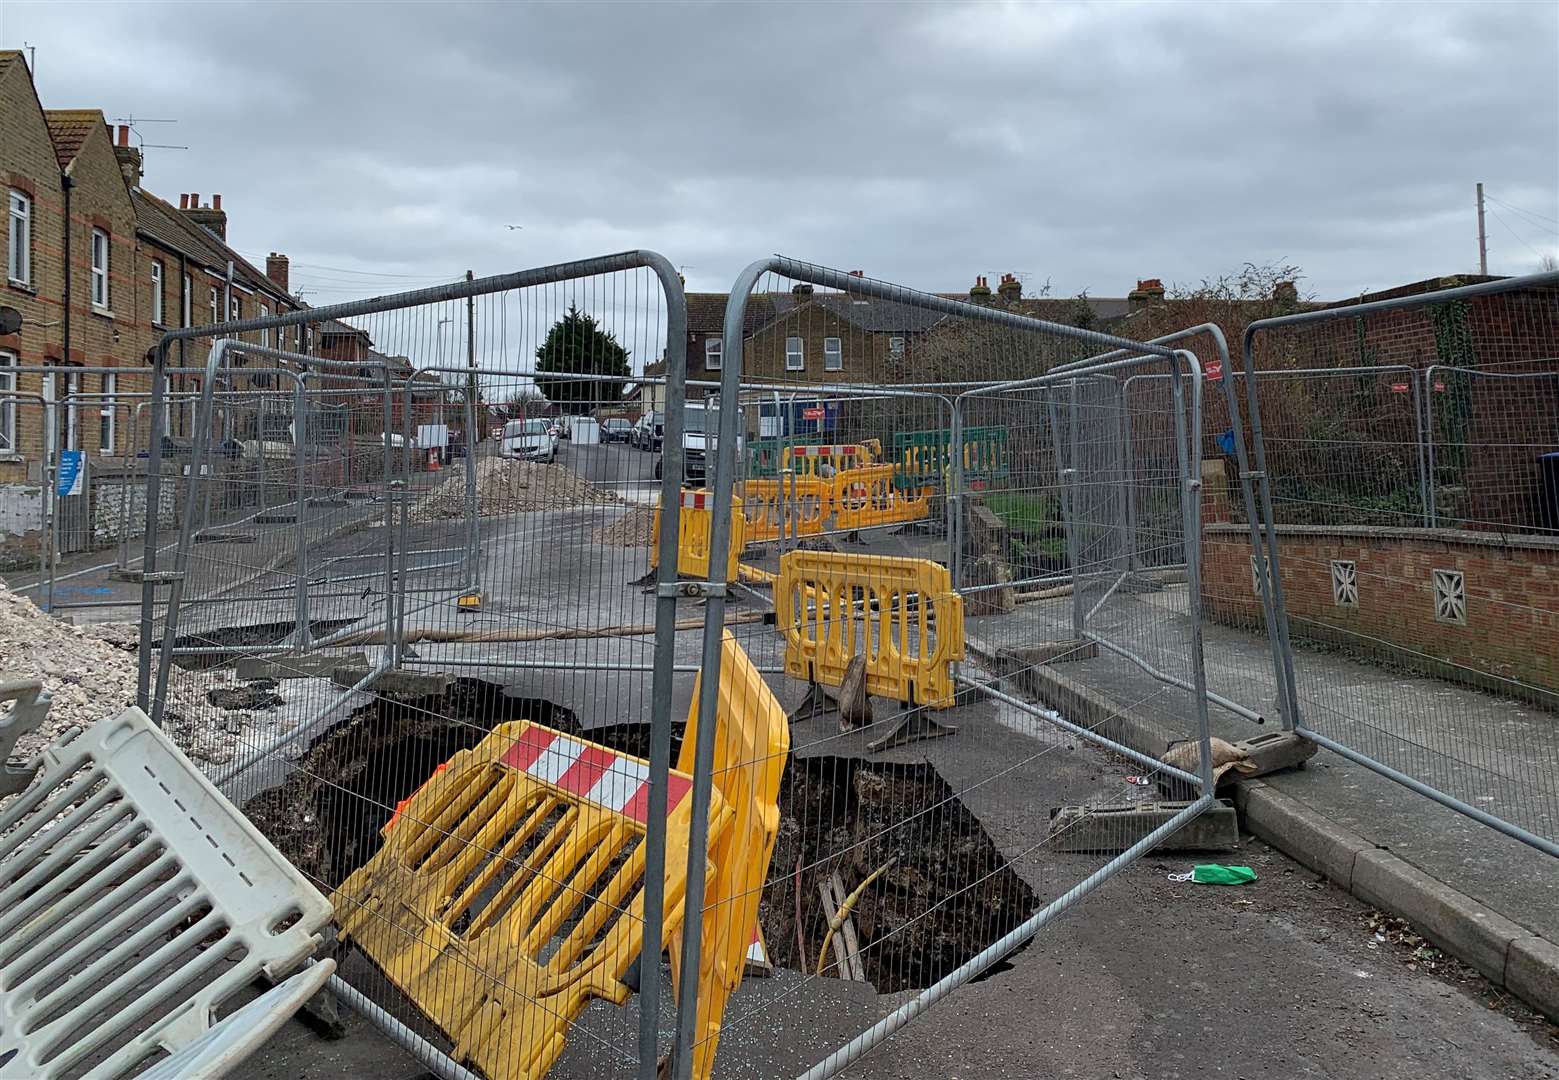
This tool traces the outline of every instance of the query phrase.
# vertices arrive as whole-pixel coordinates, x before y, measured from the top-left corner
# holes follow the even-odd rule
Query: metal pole
[[[1423,374],[1425,388],[1423,398],[1423,414],[1424,450],[1426,477],[1426,526],[1432,528],[1437,527],[1437,506],[1436,481],[1437,467],[1434,438],[1435,434],[1433,378],[1438,365],[1428,365]]]
[[[477,402],[479,394],[475,340],[475,296],[466,296],[467,361],[469,372],[464,414],[465,434],[465,467],[467,518],[467,552],[468,568],[466,576],[472,590],[479,591],[481,586],[480,571],[480,540],[478,510],[476,451],[480,434],[477,428]],[[474,281],[474,272],[468,270],[466,276],[468,282]]]
[[[1484,186],[1482,182],[1477,182],[1476,187],[1476,206],[1479,252],[1479,274],[1487,277],[1488,271],[1485,219]]]
[[[1187,568],[1187,593],[1191,639],[1190,650],[1200,753],[1201,791],[1203,797],[1212,798],[1215,790],[1210,744],[1210,727],[1207,696],[1208,692],[1203,647],[1201,578],[1200,574],[1201,484],[1199,464],[1194,473],[1188,445],[1184,377],[1178,360],[1171,365],[1171,382],[1178,463],[1182,487],[1182,517]],[[1201,369],[1193,353],[1185,352],[1183,356],[1191,372],[1191,431],[1201,432]]]
[[[294,397],[294,453],[296,477],[296,536],[295,617],[294,642],[299,653],[308,650],[311,642],[308,608],[307,462],[308,445],[306,416],[308,407],[306,392],[307,372],[297,375]]]
[[[666,387],[660,491],[662,525],[659,540],[656,591],[649,766],[649,812],[646,824],[644,919],[641,947],[638,1045],[639,1051],[638,1080],[656,1080],[659,1055],[659,1023],[661,1000],[661,958],[664,946],[666,838],[666,811],[671,754],[673,681],[675,677],[680,486],[685,465],[683,440],[687,367],[686,350],[686,301],[680,278],[669,262],[655,255],[647,263],[659,277],[667,309],[666,346]],[[684,920],[684,941],[699,939],[697,915]],[[684,981],[684,987],[697,984],[696,965]],[[701,867],[697,879],[704,881]]]

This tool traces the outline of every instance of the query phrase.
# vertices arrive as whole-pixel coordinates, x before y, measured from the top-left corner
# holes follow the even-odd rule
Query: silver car
[[[499,445],[499,455],[504,458],[530,460],[550,463],[556,460],[558,441],[554,422],[543,419],[509,420],[504,426]]]

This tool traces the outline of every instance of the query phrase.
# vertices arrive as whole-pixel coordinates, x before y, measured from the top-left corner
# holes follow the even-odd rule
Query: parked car
[[[627,444],[633,431],[633,425],[624,418],[609,418],[600,423],[602,443],[622,442]]]
[[[650,412],[642,415],[634,428],[629,443],[640,450],[657,452],[661,449],[664,427],[664,415],[658,412]]]
[[[541,419],[511,420],[505,424],[499,446],[499,455],[504,458],[529,460],[550,463],[556,460],[559,441],[552,422]]]

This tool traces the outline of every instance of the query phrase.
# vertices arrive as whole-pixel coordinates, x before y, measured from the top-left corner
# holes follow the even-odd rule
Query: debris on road
[[[582,506],[619,503],[621,499],[616,493],[589,483],[566,466],[500,458],[486,458],[476,465],[476,486],[479,516],[488,517],[531,511],[571,509]],[[463,469],[455,469],[436,487],[416,500],[411,509],[411,520],[419,522],[463,519],[466,515],[466,477]]]
[[[1197,864],[1190,872],[1169,874],[1167,877],[1169,881],[1231,886],[1247,884],[1257,880],[1256,872],[1250,866],[1214,864]]]
[[[654,508],[637,508],[628,511],[614,521],[596,530],[592,536],[592,542],[623,547],[647,547],[652,544],[655,513]]]
[[[136,659],[129,651],[86,628],[73,626],[42,611],[31,600],[0,585],[0,665],[7,675],[39,678],[54,700],[40,728],[19,738],[16,753],[33,755],[73,726],[85,727],[134,703],[137,683]],[[200,716],[206,709],[202,686],[198,691],[185,686],[177,669],[170,681],[167,709],[170,732],[181,749],[196,757],[203,746],[187,726],[172,722],[178,718]],[[220,732],[208,733],[215,742],[236,742],[235,737]]]

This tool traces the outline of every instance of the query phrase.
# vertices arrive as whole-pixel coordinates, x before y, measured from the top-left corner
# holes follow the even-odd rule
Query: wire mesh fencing
[[[837,1074],[923,1010],[1024,943],[1060,912],[1206,807],[1200,776],[1108,739],[1102,717],[1069,718],[1038,702],[1011,674],[1066,660],[1064,649],[1039,661],[1019,648],[1074,632],[1069,603],[1053,614],[1045,587],[1074,580],[1093,618],[1112,607],[1126,559],[1119,382],[1090,370],[1029,386],[1023,380],[1123,342],[786,259],[753,265],[734,286],[718,343],[701,351],[718,362],[721,388],[715,467],[707,511],[741,554],[736,589],[708,597],[709,617],[760,663],[772,656],[785,675],[742,690],[747,699],[773,694],[789,714],[789,764],[782,778],[767,875],[709,903],[705,914],[738,938],[755,904],[766,955],[781,968],[766,991],[732,999],[719,1039],[722,1054],[740,1054],[803,1001],[845,1002],[848,982],[906,998],[885,1020],[842,1007],[773,1067],[819,1077]],[[1079,750],[1133,781],[1100,790],[1072,770]],[[1176,505],[1195,508],[1183,452],[1164,477],[1143,478],[1146,487],[1180,486]],[[759,773],[773,749],[751,742],[716,774]],[[1173,793],[1186,799],[1148,824],[1125,812]],[[1198,670],[1193,610],[1179,625],[1184,670]],[[1052,821],[1052,808],[1091,802],[1096,813]],[[718,760],[722,744],[696,745],[695,763]],[[773,618],[744,623],[740,614],[772,605]],[[1179,359],[1150,345],[1161,372]],[[1194,717],[1202,697],[1176,688]],[[715,542],[710,579],[721,577]]]
[[[596,413],[622,414],[632,389],[663,412],[680,448],[683,308],[677,276],[658,255],[626,254],[190,333],[210,350],[187,447],[162,446],[149,467],[175,495],[181,537],[172,557],[148,558],[143,611],[142,700],[273,841],[334,902],[343,946],[338,993],[440,1073],[458,1075],[451,1053],[491,1077],[540,1074],[566,1050],[604,1067],[650,1075],[670,1042],[672,1012],[660,1013],[658,957],[677,924],[692,805],[686,776],[671,767],[671,709],[685,708],[698,653],[698,603],[639,583],[650,560],[645,541],[660,484],[655,456],[602,440]],[[723,837],[732,811],[720,802],[703,808]],[[636,987],[653,1006],[621,1010]],[[664,534],[675,554],[676,522]]]
[[[1280,570],[1270,581],[1296,709],[1286,723],[1353,761],[1548,854],[1559,854],[1559,791],[1550,721],[1559,691],[1551,575],[1555,534],[1549,509],[1559,485],[1552,357],[1559,351],[1559,277],[1540,275],[1293,315],[1251,323],[1245,339],[1246,395],[1262,509],[1264,557]],[[1220,596],[1233,597],[1248,568],[1232,557],[1208,566]],[[1213,604],[1221,621],[1256,621],[1257,602]],[[1354,663],[1344,679],[1329,657]],[[1341,365],[1328,373],[1313,371],[1327,360]]]

